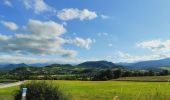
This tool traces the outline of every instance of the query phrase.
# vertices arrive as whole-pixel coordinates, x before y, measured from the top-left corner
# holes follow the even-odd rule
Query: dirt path
[[[14,86],[17,86],[22,84],[26,81],[18,81],[20,82],[8,83],[4,83],[0,84],[0,88],[6,88]]]

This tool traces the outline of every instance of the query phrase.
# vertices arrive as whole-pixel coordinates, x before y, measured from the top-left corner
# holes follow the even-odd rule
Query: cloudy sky
[[[78,63],[91,60],[106,60],[114,62],[131,62],[147,60],[160,59],[170,57],[170,0],[88,0],[19,0],[1,0],[0,5],[0,63],[70,63]]]

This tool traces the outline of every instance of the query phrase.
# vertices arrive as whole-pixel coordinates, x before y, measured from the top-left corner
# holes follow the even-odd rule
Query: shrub
[[[51,84],[44,82],[46,81],[41,82],[43,81],[39,82],[33,81],[34,82],[27,83],[23,85],[21,85],[20,90],[21,91],[17,91],[17,93],[15,95],[15,100],[21,100],[22,93],[21,89],[22,91],[22,88],[26,87],[27,89],[26,100],[67,100],[67,96],[63,94],[63,93],[59,88],[59,87],[55,85],[55,87],[51,82]]]

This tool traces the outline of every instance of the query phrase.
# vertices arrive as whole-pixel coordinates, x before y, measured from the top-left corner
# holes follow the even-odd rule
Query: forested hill
[[[86,62],[76,65],[80,67],[91,68],[118,68],[122,66],[118,65],[117,65],[111,62],[105,61],[90,61]]]
[[[75,65],[67,64],[53,64],[45,66],[46,67],[50,68],[55,67],[61,67],[76,68],[74,67],[83,68],[118,68],[122,67],[111,62],[105,61],[87,61],[89,62],[84,62],[80,64]],[[1,66],[0,70],[11,70],[15,69],[19,67],[38,67],[33,65],[35,64],[29,64],[31,65],[22,63],[20,64],[5,64]],[[40,67],[45,67],[43,65],[41,66],[37,66]]]

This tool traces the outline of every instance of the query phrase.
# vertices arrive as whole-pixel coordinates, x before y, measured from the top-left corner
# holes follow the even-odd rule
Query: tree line
[[[26,67],[21,67],[11,71],[5,72],[0,73],[0,79],[4,79],[21,80],[92,80],[96,81],[101,80],[107,80],[116,79],[122,77],[129,77],[146,76],[160,76],[169,75],[170,73],[168,70],[163,70],[163,69],[158,71],[150,70],[131,70],[120,68],[107,68],[103,69],[93,68],[82,68],[84,69],[76,68],[45,68],[47,69],[42,68]]]

